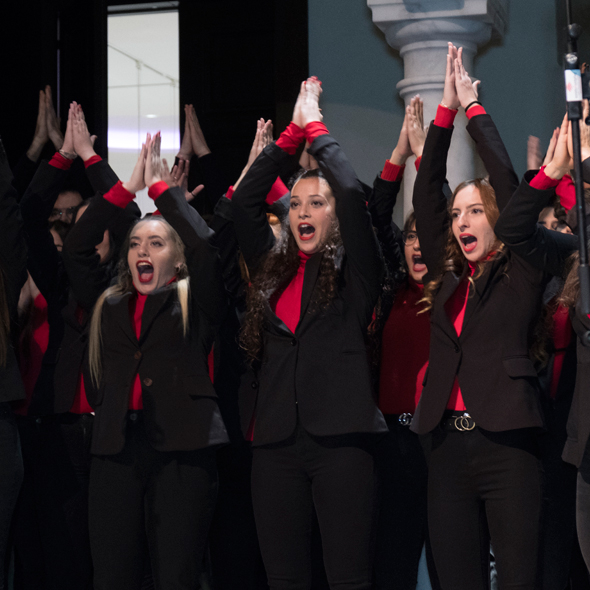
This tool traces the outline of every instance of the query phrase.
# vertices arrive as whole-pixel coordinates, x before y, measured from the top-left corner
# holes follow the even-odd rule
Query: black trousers
[[[329,437],[313,437],[299,426],[293,436],[282,444],[253,448],[252,489],[254,511],[260,545],[270,588],[274,590],[311,590],[311,539],[313,512],[315,506],[322,540],[324,563],[330,587],[340,590],[367,590],[371,588],[372,568],[372,552],[376,487],[372,449],[373,441],[365,443],[355,436]]]
[[[161,452],[154,449],[147,439],[141,412],[130,412],[128,416],[125,447],[118,455],[93,457],[90,478],[89,515],[91,550],[95,569],[94,590],[135,590],[140,589],[145,569],[145,561],[148,553],[157,590],[193,590],[198,587],[201,564],[214,507],[217,488],[217,476],[214,449],[209,448],[191,451]]]
[[[22,444],[24,467],[24,479],[14,516],[15,590],[84,590],[92,587],[93,572],[88,531],[88,487],[90,467],[90,445],[94,415],[89,414],[65,414],[42,417],[16,417]]]
[[[409,430],[409,426],[400,424],[398,416],[384,415],[390,431],[376,445],[376,460],[379,484],[379,510],[374,570],[375,590],[415,590],[417,583],[419,563],[427,535],[427,465],[418,435]],[[433,590],[439,588],[430,548],[427,545],[427,562]]]
[[[18,432],[14,417],[9,403],[3,401],[0,405],[0,590],[5,590],[5,567],[6,555],[10,525],[23,477],[23,466]]]
[[[486,590],[489,585],[488,559],[490,546],[486,541],[488,534],[495,553],[499,590],[535,590],[540,522],[542,472],[539,458],[537,435],[530,429],[492,433],[476,428],[468,432],[446,431],[439,427],[423,438],[428,464],[428,520],[431,544],[441,586],[445,590]]]

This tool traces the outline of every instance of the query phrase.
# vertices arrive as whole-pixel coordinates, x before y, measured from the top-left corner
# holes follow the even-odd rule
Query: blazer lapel
[[[174,287],[165,287],[148,296],[146,300],[141,320],[140,342],[143,340],[149,328],[161,309],[168,300],[174,290]]]
[[[111,298],[109,298],[109,305],[116,320],[117,324],[125,334],[132,342],[137,343],[137,339],[132,325],[129,308],[129,302],[131,295],[131,291]]]
[[[302,318],[304,318],[311,299],[316,284],[323,255],[321,252],[312,256],[307,262],[305,266],[304,279],[302,291],[300,317],[298,325],[302,322]]]
[[[467,275],[467,267],[465,267],[461,275],[456,275],[452,272],[445,273],[440,290],[437,296],[437,321],[445,333],[456,343],[458,340],[458,336],[454,327],[445,308],[446,304],[453,295],[462,281]]]

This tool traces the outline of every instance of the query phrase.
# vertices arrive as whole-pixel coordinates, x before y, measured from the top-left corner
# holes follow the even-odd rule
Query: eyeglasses
[[[76,211],[77,207],[75,205],[74,207],[60,208],[53,208],[51,212],[51,217],[55,217],[72,216]]]
[[[411,245],[415,243],[418,238],[418,234],[416,232],[412,231],[404,231],[403,233],[402,231],[402,236],[404,244],[409,245]]]

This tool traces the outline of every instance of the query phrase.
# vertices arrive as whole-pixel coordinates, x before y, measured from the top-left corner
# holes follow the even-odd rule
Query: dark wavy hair
[[[300,264],[299,249],[287,218],[282,225],[281,237],[256,270],[249,269],[251,281],[246,293],[247,309],[240,337],[240,343],[251,363],[260,359],[263,347],[262,333],[265,322],[265,309],[271,296],[276,292],[282,292],[295,277]],[[342,256],[342,243],[337,219],[334,217],[330,230],[319,251],[322,256],[317,280],[308,311],[309,313],[326,308],[336,295],[339,272],[339,262]],[[302,172],[295,182],[311,178],[318,178],[329,187],[328,182],[318,169]]]

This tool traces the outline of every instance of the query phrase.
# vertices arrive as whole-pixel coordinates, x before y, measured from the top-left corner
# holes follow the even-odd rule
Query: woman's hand
[[[185,113],[185,126],[180,149],[176,157],[180,160],[190,160],[195,153],[193,148],[191,134],[190,118],[189,109],[189,105],[185,105],[184,109]]]
[[[172,170],[168,172],[168,165],[166,159],[162,159],[162,180],[167,183],[169,187],[180,187],[183,191],[187,202],[191,201],[204,189],[204,185],[199,185],[192,191],[188,191],[188,179],[190,168],[190,161],[179,160],[178,164],[173,166]]]
[[[38,114],[35,131],[32,143],[26,154],[31,161],[36,162],[39,158],[44,147],[48,140],[48,135],[46,117],[46,100],[45,93],[42,89],[39,93],[39,97]]]
[[[77,104],[73,101],[70,105],[66,127],[66,132],[64,138],[62,147],[60,151],[64,156],[70,159],[74,159],[78,154],[75,148],[74,135],[74,129],[77,113]]]
[[[304,128],[310,123],[315,122],[321,122],[323,119],[319,105],[319,99],[322,92],[321,82],[314,76],[307,79],[305,83],[305,90],[301,104],[301,127]]]
[[[292,118],[292,122],[299,127],[303,129],[304,125],[302,121],[301,106],[304,100],[306,89],[306,81],[303,81],[300,86],[300,90],[295,104],[293,113]]]
[[[412,151],[408,137],[408,131],[407,127],[408,125],[407,110],[409,105],[406,109],[406,115],[399,135],[397,144],[392,153],[390,160],[391,163],[399,166],[405,165],[407,158],[412,155]]]
[[[478,86],[480,82],[477,80],[473,82],[466,71],[463,64],[462,59],[463,48],[459,48],[457,56],[454,62],[455,76],[455,86],[458,98],[462,107],[465,108],[478,99]]]
[[[556,127],[552,135],[545,157],[543,161],[542,166],[546,166],[552,161],[559,136],[560,131],[560,127]]]
[[[93,146],[97,136],[91,136],[88,130],[82,107],[75,102],[71,104],[68,120],[68,126],[72,129],[73,146],[73,150],[85,161],[96,155],[96,153]],[[64,140],[64,150],[66,150],[66,143],[68,140],[68,129],[66,129],[66,136]],[[72,116],[72,121],[69,120]]]
[[[129,181],[123,183],[123,187],[130,192],[134,194],[143,189],[146,185],[144,178],[147,154],[147,145],[149,134],[147,134],[146,143],[143,143],[141,149],[139,157],[135,165]]]
[[[64,141],[64,137],[60,129],[60,122],[53,104],[51,86],[47,85],[45,91],[46,109],[45,107],[47,129],[48,135],[54,146],[57,152],[61,149],[68,151],[63,147]]]
[[[454,63],[458,53],[457,48],[452,43],[448,43],[448,49],[443,96],[441,104],[446,107],[453,110],[458,110],[460,103],[455,84],[455,70]]]
[[[211,153],[211,151],[207,144],[193,105],[191,103],[186,110],[189,121],[190,134],[193,151],[199,158]]]
[[[542,162],[542,156],[540,146],[540,139],[535,136],[529,136],[527,143],[527,170],[537,170],[541,168]]]
[[[160,152],[161,136],[159,131],[153,136],[147,135],[146,141],[147,149],[147,156],[145,166],[144,178],[145,184],[149,187],[162,180],[163,168]]]
[[[273,125],[271,120],[266,121],[262,118],[257,121],[257,127],[254,140],[250,151],[247,163],[240,176],[233,186],[235,191],[248,171],[251,166],[263,149],[273,141],[272,134]]]
[[[552,179],[560,179],[570,171],[570,164],[571,160],[568,148],[568,140],[570,133],[570,125],[566,114],[563,119],[552,160],[547,165],[545,169],[545,174]]]
[[[423,102],[419,96],[415,96],[411,100],[410,104],[406,108],[407,131],[412,153],[419,159],[422,155],[426,137],[426,132],[424,128]]]

